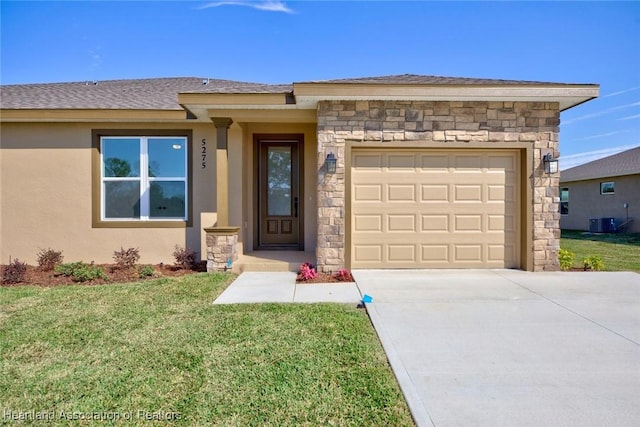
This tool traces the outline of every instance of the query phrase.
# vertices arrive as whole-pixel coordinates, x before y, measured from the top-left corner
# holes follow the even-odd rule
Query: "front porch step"
[[[298,251],[255,251],[240,255],[238,260],[232,264],[232,271],[237,273],[248,272],[297,272],[301,263],[308,262],[316,263],[315,253]]]

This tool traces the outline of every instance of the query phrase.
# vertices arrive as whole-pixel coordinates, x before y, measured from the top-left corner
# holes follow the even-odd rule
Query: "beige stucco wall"
[[[35,265],[37,252],[41,247],[62,250],[66,261],[80,261],[101,263],[112,262],[113,252],[121,247],[139,247],[142,263],[173,263],[172,249],[177,244],[200,250],[201,244],[201,212],[216,212],[215,166],[215,128],[212,124],[169,124],[147,123],[124,124],[108,123],[2,123],[0,130],[1,143],[0,158],[0,263],[7,263],[11,256]],[[92,228],[92,129],[113,129],[191,129],[193,133],[193,199],[191,204],[193,211],[193,226],[186,228]],[[206,169],[201,168],[201,142],[204,138],[208,149]]]
[[[623,207],[624,203],[629,203],[628,216],[635,219],[626,231],[633,232],[640,232],[640,174],[631,175],[564,183],[560,183],[560,188],[569,188],[569,215],[561,215],[560,225],[562,229],[577,230],[589,230],[589,218],[611,217],[615,218],[617,225],[626,220],[627,210]],[[600,194],[600,182],[615,182],[615,194]]]

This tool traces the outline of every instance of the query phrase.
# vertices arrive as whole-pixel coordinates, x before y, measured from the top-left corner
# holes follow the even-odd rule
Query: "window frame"
[[[569,196],[570,190],[569,192],[569,187],[562,187],[561,186],[560,191],[559,211],[561,215],[569,215]],[[563,201],[562,195],[565,190],[566,192],[566,199],[567,200]],[[566,208],[566,212],[563,213],[563,203]]]
[[[615,194],[615,181],[607,181],[605,182],[600,182],[600,194],[603,195],[608,195]],[[610,185],[611,191],[604,191],[604,189],[609,183]]]
[[[191,227],[193,223],[193,189],[192,144],[193,138],[191,130],[135,129],[92,129],[92,228],[184,228]],[[141,210],[141,219],[132,219],[104,218],[104,188],[103,183],[109,180],[104,181],[102,175],[103,171],[102,156],[102,139],[111,137],[118,138],[144,138],[181,137],[186,139],[186,159],[184,180],[186,181],[185,199],[186,218],[157,218],[144,217]],[[140,183],[162,181],[162,179],[148,179],[148,171],[141,165]]]

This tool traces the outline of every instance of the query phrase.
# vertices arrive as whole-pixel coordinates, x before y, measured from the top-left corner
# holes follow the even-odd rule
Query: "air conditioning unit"
[[[615,232],[615,223],[614,218],[606,217],[608,218],[600,218],[601,228],[601,232],[606,233],[610,233]]]
[[[589,232],[594,233],[610,233],[615,232],[616,227],[615,226],[615,222],[614,218],[607,217],[605,218],[593,218],[589,219]]]

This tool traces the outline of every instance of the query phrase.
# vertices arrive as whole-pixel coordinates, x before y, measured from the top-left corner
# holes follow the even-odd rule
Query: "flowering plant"
[[[305,281],[313,279],[317,277],[318,275],[316,268],[316,266],[308,262],[306,262],[300,265],[298,273],[297,280],[301,281]]]
[[[334,273],[334,278],[339,281],[345,282],[349,282],[353,281],[353,278],[349,270],[345,269],[341,269]]]

